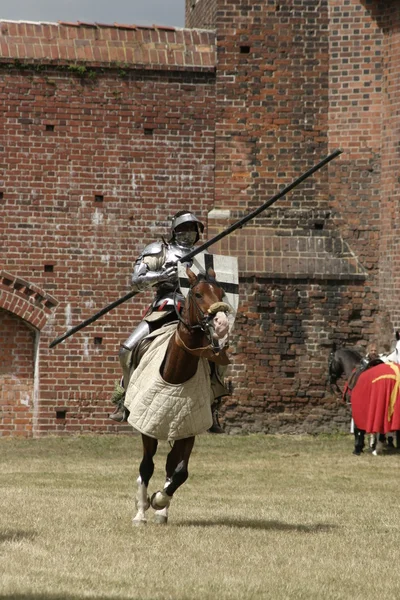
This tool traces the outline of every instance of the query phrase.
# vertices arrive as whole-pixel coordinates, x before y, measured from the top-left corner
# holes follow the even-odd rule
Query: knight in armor
[[[169,241],[157,241],[146,246],[135,263],[131,280],[132,290],[143,291],[151,287],[155,288],[155,297],[144,318],[121,346],[119,352],[119,357],[123,376],[113,395],[112,400],[116,407],[110,418],[117,422],[123,422],[127,420],[128,412],[123,403],[126,389],[129,382],[132,369],[132,356],[135,348],[147,335],[162,326],[177,319],[175,305],[179,311],[183,307],[185,299],[178,289],[177,263],[179,259],[193,250],[204,229],[203,223],[192,213],[188,211],[180,211],[173,218],[171,224],[171,232]],[[209,431],[213,433],[222,433],[223,431],[218,421],[218,414],[217,407],[221,397],[228,394],[228,392],[215,372],[215,365],[210,363],[212,370],[212,386],[216,400],[212,406],[213,424]]]

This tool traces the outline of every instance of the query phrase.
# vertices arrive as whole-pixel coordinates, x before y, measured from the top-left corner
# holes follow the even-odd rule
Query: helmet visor
[[[179,230],[174,232],[174,237],[177,244],[182,247],[187,248],[191,248],[196,242],[198,238],[198,234],[197,231],[179,231]]]

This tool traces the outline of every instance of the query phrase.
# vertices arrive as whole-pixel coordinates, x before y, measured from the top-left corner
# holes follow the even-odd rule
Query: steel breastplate
[[[167,299],[169,306],[174,304],[173,297],[178,283],[178,279],[177,277],[172,280],[159,283],[156,287],[157,294],[153,305],[159,306],[162,300]],[[165,258],[164,267],[168,266],[168,264],[175,264],[186,254],[187,254],[193,250],[193,248],[184,248],[172,243],[165,246]],[[181,294],[177,294],[176,301],[184,302],[184,298]]]

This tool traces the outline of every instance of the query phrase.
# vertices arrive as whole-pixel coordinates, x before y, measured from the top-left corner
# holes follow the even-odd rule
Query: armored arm
[[[136,262],[131,280],[132,288],[141,291],[158,284],[170,281],[176,283],[177,275],[177,269],[176,265],[167,264],[165,246],[159,242],[155,242],[146,247]]]

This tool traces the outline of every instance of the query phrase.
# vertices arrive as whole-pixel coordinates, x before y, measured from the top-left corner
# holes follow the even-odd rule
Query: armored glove
[[[177,268],[176,264],[170,265],[159,271],[150,271],[144,263],[141,263],[135,270],[132,276],[132,286],[136,287],[137,290],[143,290],[147,288],[163,282],[170,281],[175,282],[177,277]]]

